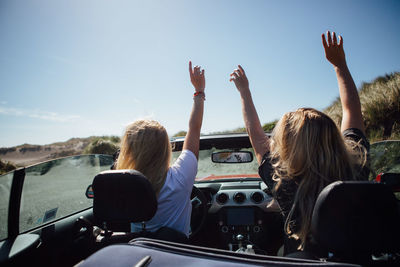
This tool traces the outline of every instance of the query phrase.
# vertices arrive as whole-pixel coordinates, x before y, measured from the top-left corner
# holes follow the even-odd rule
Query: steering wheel
[[[191,218],[191,230],[190,237],[192,237],[196,235],[200,230],[203,226],[205,222],[207,214],[207,199],[202,191],[195,186],[194,185],[192,190],[191,197],[192,209]]]

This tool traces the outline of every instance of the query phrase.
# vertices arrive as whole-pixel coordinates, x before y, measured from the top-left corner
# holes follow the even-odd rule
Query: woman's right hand
[[[190,60],[189,62],[189,68],[190,78],[191,82],[194,87],[196,92],[200,92],[203,93],[205,88],[205,83],[204,68],[202,71],[200,66],[195,66],[193,70],[192,66],[192,62]]]
[[[238,69],[235,69],[230,75],[230,81],[233,81],[238,91],[241,93],[249,91],[249,83],[245,73],[243,69],[240,65],[238,65]]]
[[[336,67],[345,67],[346,65],[345,55],[343,47],[343,40],[342,36],[339,35],[339,42],[337,42],[336,33],[334,32],[332,33],[332,37],[330,31],[327,31],[327,36],[325,39],[325,34],[322,34],[322,41],[325,52],[325,55],[327,59],[330,63]]]

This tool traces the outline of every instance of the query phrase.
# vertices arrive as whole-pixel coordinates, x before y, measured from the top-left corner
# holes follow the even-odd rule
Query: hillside
[[[363,83],[359,91],[359,93],[364,121],[366,128],[366,134],[371,142],[390,139],[400,139],[400,72],[396,72],[384,76],[380,76],[370,83]],[[339,126],[340,124],[342,115],[340,99],[338,97],[332,104],[324,110]]]
[[[14,147],[6,148],[0,148],[0,159],[4,162],[11,162],[18,166],[27,166],[35,163],[40,162],[59,157],[81,154],[84,150],[90,143],[93,137],[87,138],[73,138],[65,142],[59,142],[51,144],[45,145],[37,145],[25,144]]]
[[[120,138],[116,136],[91,136],[93,137],[81,138],[73,138],[67,141],[44,145],[37,145],[25,144],[13,147],[5,148],[0,148],[0,174],[10,171],[16,167],[20,167],[32,165],[41,162],[61,157],[84,154],[113,154],[118,150]]]

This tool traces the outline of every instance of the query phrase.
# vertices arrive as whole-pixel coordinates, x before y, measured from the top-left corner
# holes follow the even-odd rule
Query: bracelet
[[[201,94],[204,94],[204,92],[202,92],[196,91],[193,96],[195,96],[193,97],[197,96]]]
[[[195,92],[193,95],[193,99],[199,96],[204,100],[205,100],[205,96],[204,92]]]

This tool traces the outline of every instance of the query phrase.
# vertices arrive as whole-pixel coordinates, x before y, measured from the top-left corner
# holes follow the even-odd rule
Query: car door
[[[85,197],[86,189],[97,173],[110,168],[113,162],[112,157],[107,155],[83,155],[58,159],[19,169],[7,174],[0,176],[0,265],[18,266],[24,264],[47,266],[70,266],[76,263],[93,252],[88,229],[86,221],[94,223],[92,208],[92,200]]]
[[[397,199],[400,201],[400,140],[388,140],[371,144],[370,151],[370,167],[371,171],[370,176],[370,180],[375,180],[373,181],[384,183],[391,187]]]

